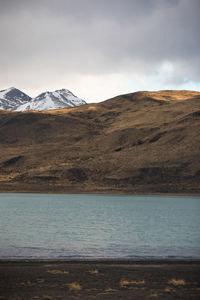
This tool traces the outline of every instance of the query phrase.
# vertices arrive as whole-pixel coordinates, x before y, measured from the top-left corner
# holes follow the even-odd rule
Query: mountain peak
[[[87,103],[85,101],[77,97],[71,92],[67,89],[60,89],[53,91],[47,91],[40,94],[34,98],[29,97],[28,95],[18,89],[14,87],[9,87],[11,88],[5,89],[0,91],[0,109],[7,110],[23,111],[30,110],[40,110],[38,111],[56,109],[69,107],[73,107],[82,105]]]
[[[0,109],[10,110],[14,110],[19,106],[30,101],[32,99],[28,95],[18,89],[14,87],[9,87],[11,88],[5,89],[0,91]]]
[[[27,103],[18,107],[16,110],[18,111],[33,110],[37,110],[41,111],[46,110],[50,110],[63,108],[79,106],[87,103],[84,100],[79,98],[73,94],[73,93],[66,89],[61,89],[50,92],[52,91],[47,91],[40,94],[35,98],[32,99]]]

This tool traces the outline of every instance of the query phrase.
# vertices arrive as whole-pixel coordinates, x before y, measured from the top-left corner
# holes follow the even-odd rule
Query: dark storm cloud
[[[0,55],[1,73],[7,81],[12,71],[13,78],[18,75],[21,79],[29,77],[41,81],[49,77],[54,76],[78,74],[79,76],[122,72],[127,74],[131,72],[147,76],[159,72],[166,71],[166,62],[173,67],[173,71],[167,80],[173,82],[188,80],[199,81],[200,69],[199,50],[200,46],[199,31],[200,20],[199,22],[200,0],[194,0],[105,0],[23,0],[0,0],[0,22],[1,40]]]

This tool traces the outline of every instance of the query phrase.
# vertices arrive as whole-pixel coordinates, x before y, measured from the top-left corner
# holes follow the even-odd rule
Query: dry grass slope
[[[35,111],[20,113],[5,111],[0,111],[0,191],[65,192],[114,192],[137,193],[200,193],[200,158],[199,153],[200,137],[199,133],[200,117],[200,93],[191,91],[160,91],[158,92],[140,92],[119,96],[101,103],[84,105],[80,107],[42,112]]]

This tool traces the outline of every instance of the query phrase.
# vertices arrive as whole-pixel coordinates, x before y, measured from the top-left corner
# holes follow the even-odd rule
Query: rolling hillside
[[[86,104],[79,107],[42,112],[34,111],[22,112],[0,111],[0,191],[56,192],[111,192],[134,193],[187,193],[191,194],[200,192],[200,93],[191,91],[160,91],[158,92],[140,92],[119,96],[97,104]]]

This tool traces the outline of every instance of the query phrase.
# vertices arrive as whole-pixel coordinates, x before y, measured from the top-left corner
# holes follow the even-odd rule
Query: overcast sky
[[[33,97],[46,90],[52,91],[61,88],[67,88],[75,94],[89,102],[95,102],[107,99],[116,95],[142,90],[179,89],[185,89],[200,90],[200,0],[0,0],[0,90],[13,86],[19,88]]]

